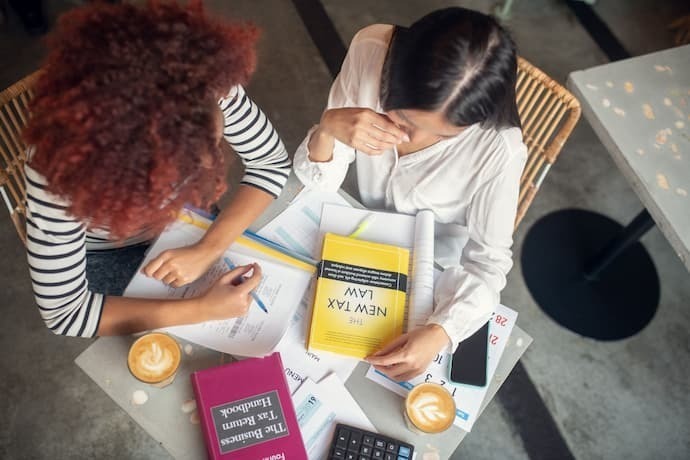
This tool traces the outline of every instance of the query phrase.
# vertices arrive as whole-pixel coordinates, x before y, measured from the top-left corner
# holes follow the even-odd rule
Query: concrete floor
[[[519,262],[523,238],[536,219],[555,210],[572,207],[598,211],[626,224],[642,206],[585,120],[580,121],[517,233],[514,247],[516,262],[502,300],[520,312],[519,323],[536,341],[521,360],[575,458],[690,459],[690,398],[687,391],[690,372],[690,344],[689,275],[659,231],[653,228],[642,240],[655,262],[661,281],[661,301],[655,318],[639,335],[619,342],[599,342],[581,337],[558,326],[537,307],[523,283]],[[23,249],[8,218],[0,218],[0,249],[6,262],[0,265],[4,332],[0,337],[0,414],[0,458],[130,458],[134,459],[169,458],[168,453],[135,423],[72,362],[90,344],[91,340],[56,337],[44,327],[34,306]],[[212,10],[255,21],[264,31],[260,46],[260,65],[249,92],[269,115],[292,152],[308,128],[318,120],[332,78],[290,0],[254,1],[248,0],[222,1],[207,1]],[[523,56],[563,83],[569,72],[608,61],[562,0],[523,0],[515,3],[510,26]],[[633,56],[672,46],[671,35],[665,25],[689,10],[685,2],[643,0],[601,1],[593,8]],[[497,397],[452,458],[481,459],[555,458],[548,449],[521,435],[521,428],[534,420],[514,420]],[[321,1],[345,44],[360,27],[375,22],[406,24],[434,8],[459,3],[487,12],[495,0],[455,2],[437,0]],[[41,54],[40,40],[26,36],[12,13],[0,27],[0,89],[37,67]],[[80,2],[45,0],[51,22],[58,13]]]

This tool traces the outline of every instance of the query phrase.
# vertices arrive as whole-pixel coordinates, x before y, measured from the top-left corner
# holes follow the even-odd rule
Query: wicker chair
[[[515,227],[520,223],[550,168],[558,156],[565,142],[571,133],[580,116],[581,111],[579,102],[569,91],[522,58],[518,58],[518,75],[516,91],[518,110],[522,125],[523,139],[528,151],[528,159],[521,178],[517,213]]]
[[[26,214],[25,199],[25,176],[23,166],[26,159],[26,146],[22,138],[21,133],[28,120],[28,104],[33,95],[32,88],[38,77],[38,71],[26,77],[0,93],[0,192],[19,236],[24,244],[26,240],[25,219]]]

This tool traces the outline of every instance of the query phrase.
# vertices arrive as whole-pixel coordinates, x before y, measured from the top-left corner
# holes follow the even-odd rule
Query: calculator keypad
[[[411,460],[413,455],[414,449],[410,444],[372,432],[341,424],[337,424],[334,437],[329,452],[329,459],[344,460]]]

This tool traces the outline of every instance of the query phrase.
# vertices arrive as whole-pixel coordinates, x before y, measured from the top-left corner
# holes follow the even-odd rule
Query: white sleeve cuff
[[[457,305],[435,313],[428,319],[427,324],[437,324],[441,326],[449,337],[451,341],[451,353],[455,351],[460,342],[469,337],[482,327],[491,317],[492,309],[490,308],[467,306],[465,307]],[[456,310],[451,315],[449,310]]]
[[[349,165],[354,159],[354,149],[344,144],[337,140],[334,140],[334,148],[331,160],[326,162],[314,162],[309,157],[309,150],[308,145],[313,133],[318,127],[318,124],[310,129],[301,145],[298,148],[293,159],[295,174],[306,187],[330,192],[334,192],[339,189],[346,175]]]
[[[451,267],[442,273],[436,284],[434,292],[434,311],[427,322],[441,325],[451,340],[452,352],[456,349],[459,343],[473,334],[490,319],[494,308],[500,300],[497,292],[487,288],[479,278],[473,276],[460,267]]]

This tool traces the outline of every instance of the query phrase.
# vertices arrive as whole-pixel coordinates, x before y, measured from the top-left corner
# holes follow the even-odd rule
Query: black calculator
[[[376,433],[340,423],[336,425],[335,432],[328,455],[328,459],[347,460],[412,460],[414,450],[413,446],[405,442]]]

